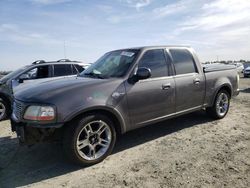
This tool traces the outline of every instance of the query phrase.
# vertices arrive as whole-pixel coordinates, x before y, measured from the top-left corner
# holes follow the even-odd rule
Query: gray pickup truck
[[[66,154],[71,160],[83,165],[91,165],[100,162],[111,153],[116,141],[117,136],[137,128],[195,111],[205,109],[213,118],[220,119],[226,116],[228,111],[231,97],[239,93],[238,87],[239,77],[235,66],[218,65],[202,67],[194,51],[190,47],[170,46],[158,46],[156,47],[143,47],[118,50],[108,52],[87,69],[76,77],[44,82],[37,85],[31,85],[16,92],[11,120],[12,124],[12,130],[17,132],[20,143],[31,145],[38,142],[55,141],[61,141]]]

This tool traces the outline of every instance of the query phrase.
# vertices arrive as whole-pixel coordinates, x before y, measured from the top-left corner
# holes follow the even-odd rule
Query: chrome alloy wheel
[[[227,113],[229,105],[229,100],[228,96],[224,93],[220,93],[220,94],[217,99],[216,104],[216,111],[219,116],[223,116]]]
[[[90,122],[83,127],[79,133],[77,138],[76,145],[78,154],[84,159],[87,160],[94,160],[98,159],[104,155],[107,151],[108,150],[111,143],[112,134],[110,129],[108,125],[103,121],[101,120],[96,120],[98,121],[94,121]]]
[[[0,101],[0,119],[3,119],[5,116],[6,112],[6,108],[4,104]]]

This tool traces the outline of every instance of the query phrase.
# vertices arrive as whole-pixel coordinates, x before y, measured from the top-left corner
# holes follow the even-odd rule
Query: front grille
[[[24,104],[23,104],[20,102],[16,100],[15,100],[13,104],[13,113],[19,121],[20,119],[21,121],[24,112],[24,108],[25,108]]]

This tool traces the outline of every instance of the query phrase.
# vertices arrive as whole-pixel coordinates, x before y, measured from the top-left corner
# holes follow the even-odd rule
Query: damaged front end
[[[48,142],[56,142],[60,141],[61,137],[61,132],[63,124],[57,124],[54,122],[44,124],[43,122],[40,122],[36,120],[28,120],[24,119],[25,113],[29,107],[34,105],[32,105],[23,103],[15,100],[14,104],[13,105],[13,110],[11,118],[11,127],[13,132],[16,132],[18,138],[21,145],[32,145],[37,143]]]
[[[48,142],[56,142],[60,141],[61,136],[60,131],[61,133],[60,129],[54,128],[39,128],[31,126],[29,126],[25,123],[17,123],[13,121],[11,122],[12,130],[13,131],[15,131],[19,140],[20,145],[32,145],[37,143]]]

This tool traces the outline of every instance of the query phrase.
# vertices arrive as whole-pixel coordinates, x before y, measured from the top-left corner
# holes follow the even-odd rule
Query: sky
[[[196,50],[201,61],[229,60],[250,59],[250,0],[128,0],[0,0],[0,70],[13,70],[39,59],[48,60],[56,60],[64,58],[90,63],[95,61],[106,52],[111,50],[130,47],[154,45],[188,45],[192,47]]]

